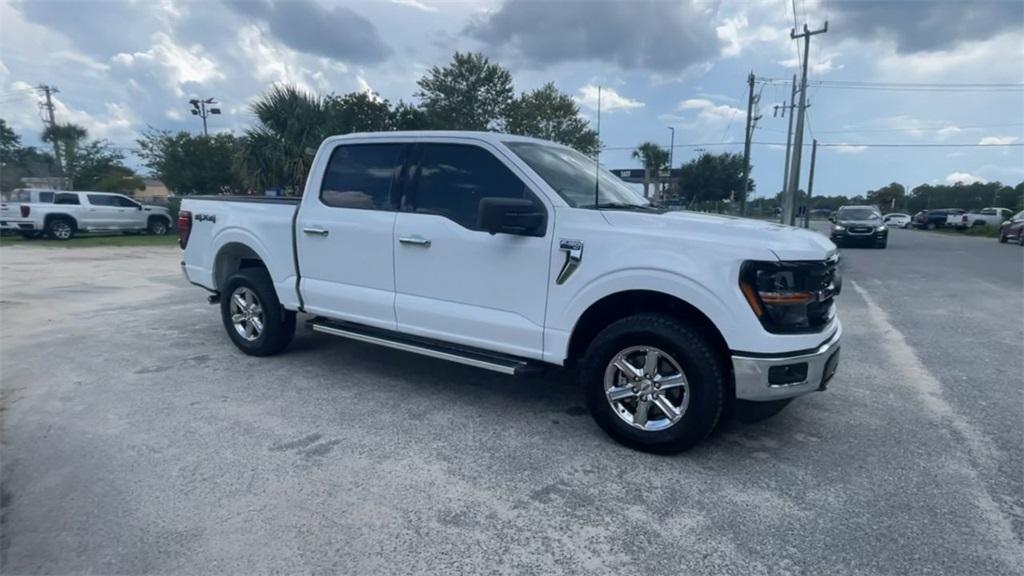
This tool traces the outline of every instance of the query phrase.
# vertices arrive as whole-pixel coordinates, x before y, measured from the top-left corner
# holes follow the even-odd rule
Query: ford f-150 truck
[[[510,374],[528,373],[545,365],[574,366],[593,417],[616,441],[658,453],[684,450],[707,436],[731,402],[751,404],[769,416],[797,396],[824,389],[836,370],[842,330],[833,299],[840,289],[836,247],[824,236],[798,228],[745,219],[666,211],[578,152],[551,142],[496,133],[450,132],[395,132],[328,137],[316,154],[301,198],[186,197],[178,222],[186,278],[211,292],[231,341],[245,353],[260,356],[282,352],[294,335],[297,312],[309,314],[311,330]]]

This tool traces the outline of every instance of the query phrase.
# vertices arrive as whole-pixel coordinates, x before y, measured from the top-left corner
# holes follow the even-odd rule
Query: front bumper
[[[830,338],[812,351],[803,351],[791,354],[776,354],[760,356],[733,354],[732,361],[737,399],[752,401],[768,401],[790,398],[816,391],[823,390],[835,372],[838,365],[842,328],[841,323],[837,323],[837,328]],[[772,367],[792,366],[802,370],[802,364],[806,364],[806,377],[800,381],[784,384],[776,384],[769,381]]]
[[[881,230],[875,229],[868,232],[863,232],[855,233],[848,230],[840,231],[833,230],[830,235],[830,239],[835,243],[837,241],[844,242],[877,242],[887,240],[888,232],[888,228]]]

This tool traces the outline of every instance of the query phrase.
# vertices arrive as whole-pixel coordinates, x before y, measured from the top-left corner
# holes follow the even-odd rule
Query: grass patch
[[[152,246],[170,246],[177,245],[178,238],[176,234],[168,234],[160,236],[155,236],[147,234],[129,235],[122,234],[100,235],[83,234],[66,241],[61,241],[44,238],[38,238],[27,240],[19,235],[5,236],[0,237],[0,246],[19,246],[49,248],[74,248],[111,246],[115,247]]]

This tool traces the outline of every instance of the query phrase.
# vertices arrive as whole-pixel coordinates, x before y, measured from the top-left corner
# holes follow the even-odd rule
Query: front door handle
[[[399,242],[404,244],[408,244],[421,246],[426,247],[430,247],[431,243],[430,240],[417,235],[415,236],[407,236],[399,237]]]
[[[325,229],[314,227],[304,227],[303,232],[308,235],[315,235],[325,237],[329,235],[329,231]]]

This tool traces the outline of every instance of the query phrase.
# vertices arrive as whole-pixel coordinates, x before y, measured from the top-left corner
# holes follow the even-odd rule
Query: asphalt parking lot
[[[757,424],[730,423],[698,448],[673,458],[641,454],[614,444],[592,422],[568,373],[517,379],[300,330],[287,354],[269,359],[246,358],[231,345],[202,291],[187,284],[178,271],[177,248],[0,248],[0,366],[2,383],[2,573],[429,573],[830,574],[1024,574],[1024,249],[983,239],[894,230],[887,250],[843,249],[845,286],[839,302],[847,333],[840,370],[827,392],[799,399],[773,420]]]

